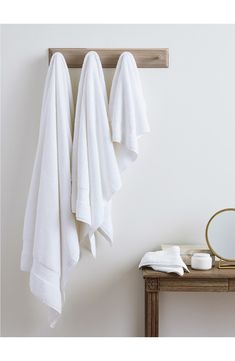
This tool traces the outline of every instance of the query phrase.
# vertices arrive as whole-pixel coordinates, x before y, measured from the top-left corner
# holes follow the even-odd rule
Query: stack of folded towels
[[[190,272],[189,271],[186,265],[182,259],[180,255],[180,248],[177,246],[173,246],[164,250],[152,252],[148,252],[143,256],[139,265],[139,268],[146,266],[150,267],[155,270],[158,271],[169,273],[173,272],[181,276],[184,274],[184,270],[188,272]]]

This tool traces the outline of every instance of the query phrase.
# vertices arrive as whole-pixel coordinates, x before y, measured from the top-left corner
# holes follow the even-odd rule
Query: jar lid
[[[193,256],[198,257],[205,258],[209,258],[210,256],[210,254],[208,253],[193,253]]]

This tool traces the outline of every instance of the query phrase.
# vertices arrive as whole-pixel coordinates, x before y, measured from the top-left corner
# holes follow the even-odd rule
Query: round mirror
[[[223,260],[235,262],[235,208],[228,208],[219,211],[214,214],[209,221],[206,228],[206,238],[208,246],[215,255]]]

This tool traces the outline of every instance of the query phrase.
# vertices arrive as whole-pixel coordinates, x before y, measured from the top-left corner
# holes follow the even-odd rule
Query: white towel
[[[123,52],[119,58],[112,83],[109,104],[109,113],[112,129],[112,139],[115,144],[115,150],[121,172],[125,170],[129,163],[136,160],[139,151],[138,148],[138,138],[145,133],[150,131],[147,118],[146,106],[144,98],[140,79],[135,60],[132,54],[128,52]]]
[[[180,249],[178,246],[174,246],[168,248],[164,250],[153,252],[147,252],[143,257],[140,262],[139,267],[140,268],[144,266],[148,266],[157,271],[166,272],[168,273],[173,272],[178,274],[182,276],[184,274],[184,270],[189,271],[187,267],[183,261],[180,255]]]
[[[111,138],[107,110],[107,95],[103,71],[99,57],[96,52],[92,51],[85,56],[79,84],[76,110],[72,162],[72,211],[74,212],[82,230],[80,234],[80,239],[89,239],[92,253],[95,258],[96,254],[96,247],[95,232],[98,231],[104,235],[106,239],[112,242],[113,238],[112,230],[111,211],[111,201],[112,195],[120,189],[121,185],[120,174]]]
[[[73,105],[71,84],[68,69],[63,56],[59,53],[55,53],[51,59],[46,79],[41,113],[39,139],[27,204],[25,216],[23,235],[23,248],[21,258],[21,270],[30,272],[30,291],[43,302],[50,307],[50,327],[54,326],[61,313],[64,296],[63,292],[71,269],[77,262],[79,258],[79,247],[75,219],[71,211],[71,152],[72,148],[71,127],[71,120],[73,116]]]

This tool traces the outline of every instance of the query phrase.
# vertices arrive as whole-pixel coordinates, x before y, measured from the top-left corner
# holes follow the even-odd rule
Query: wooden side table
[[[235,292],[235,269],[218,269],[217,265],[208,271],[203,271],[193,270],[189,267],[191,273],[185,273],[184,276],[179,276],[175,274],[169,274],[155,271],[149,268],[145,267],[142,269],[145,282],[145,337],[159,337],[159,292],[165,291],[186,292]]]

